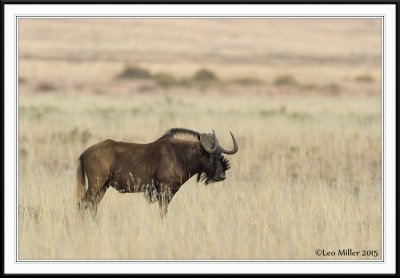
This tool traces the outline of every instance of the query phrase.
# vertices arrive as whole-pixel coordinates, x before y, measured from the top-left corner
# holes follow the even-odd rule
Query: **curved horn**
[[[219,149],[219,145],[217,140],[216,137],[214,130],[213,129],[214,140],[214,144],[212,148],[211,148],[206,144],[203,143],[202,136],[207,135],[205,136],[210,136],[206,134],[201,134],[200,139],[200,141],[202,145],[207,152],[211,154],[214,153]]]
[[[231,133],[233,132],[230,132],[233,142],[234,145],[232,150],[230,151],[228,151],[224,149],[220,146],[218,145],[222,153],[224,153],[230,155],[235,154],[238,150],[238,145],[236,140],[233,134]]]

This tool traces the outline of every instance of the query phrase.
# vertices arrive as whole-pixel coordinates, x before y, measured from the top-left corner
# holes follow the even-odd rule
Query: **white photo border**
[[[67,5],[4,5],[4,102],[5,166],[4,195],[4,228],[4,273],[11,273],[395,273],[395,201],[396,191],[395,184],[395,101],[396,97],[395,60],[395,4],[359,5],[274,5],[266,4],[248,5],[244,4],[202,5],[144,5],[77,5],[69,4]],[[310,260],[246,260],[220,260],[216,261],[198,260],[121,260],[97,260],[93,261],[77,260],[66,261],[58,260],[47,261],[39,260],[26,261],[18,260],[17,253],[17,188],[18,182],[17,171],[18,163],[17,159],[18,93],[18,59],[17,46],[18,19],[26,17],[116,17],[233,17],[263,17],[311,17],[315,18],[338,17],[351,17],[382,18],[382,151],[382,203],[383,207],[382,244],[382,260],[376,261],[349,260],[345,261],[335,260],[328,261]]]

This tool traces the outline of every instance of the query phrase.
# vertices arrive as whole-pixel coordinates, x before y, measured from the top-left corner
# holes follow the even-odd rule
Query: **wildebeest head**
[[[234,145],[232,150],[228,151],[219,145],[217,138],[213,129],[213,134],[208,134],[204,133],[200,135],[201,154],[200,157],[200,171],[197,177],[197,181],[204,180],[206,185],[209,183],[217,182],[221,181],[225,179],[225,172],[230,168],[229,161],[225,158],[223,154],[229,154],[227,155],[235,154],[238,150],[238,146],[234,135],[230,131]]]

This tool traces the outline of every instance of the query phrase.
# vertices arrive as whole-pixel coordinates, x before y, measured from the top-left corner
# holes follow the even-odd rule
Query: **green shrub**
[[[237,84],[244,85],[252,85],[261,84],[262,82],[261,80],[255,77],[245,76],[241,77],[238,77],[232,80],[232,82]]]
[[[37,89],[39,91],[45,92],[56,91],[58,89],[57,86],[56,87],[53,83],[47,82],[42,82],[38,84]]]
[[[218,81],[218,79],[217,75],[212,71],[204,68],[199,70],[193,75],[192,80],[196,82],[205,83],[210,83]]]
[[[178,81],[177,80],[172,74],[165,72],[160,72],[153,76],[153,77],[157,85],[161,86],[162,87],[170,87],[178,85]]]
[[[137,66],[127,66],[126,68],[115,77],[118,79],[147,79],[151,78],[151,73],[147,70]]]
[[[355,78],[356,81],[361,82],[373,82],[374,80],[374,79],[371,75],[367,74],[362,74],[364,75],[360,75]]]
[[[297,82],[295,78],[293,76],[289,75],[281,75],[276,78],[274,83],[279,86],[286,85],[293,85],[297,84]]]

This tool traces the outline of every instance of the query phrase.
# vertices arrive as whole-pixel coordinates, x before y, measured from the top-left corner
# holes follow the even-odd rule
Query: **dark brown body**
[[[227,160],[220,154],[211,154],[206,151],[199,140],[182,140],[167,134],[152,143],[142,144],[119,142],[108,139],[92,146],[85,150],[79,157],[77,173],[77,192],[81,207],[87,208],[96,213],[98,205],[110,185],[121,193],[133,193],[144,192],[149,201],[159,201],[162,216],[167,212],[167,207],[172,198],[182,185],[193,176],[198,174],[198,180],[202,174],[211,182],[223,180],[225,176],[225,172],[229,167]],[[85,174],[88,181],[88,187],[85,191]]]

